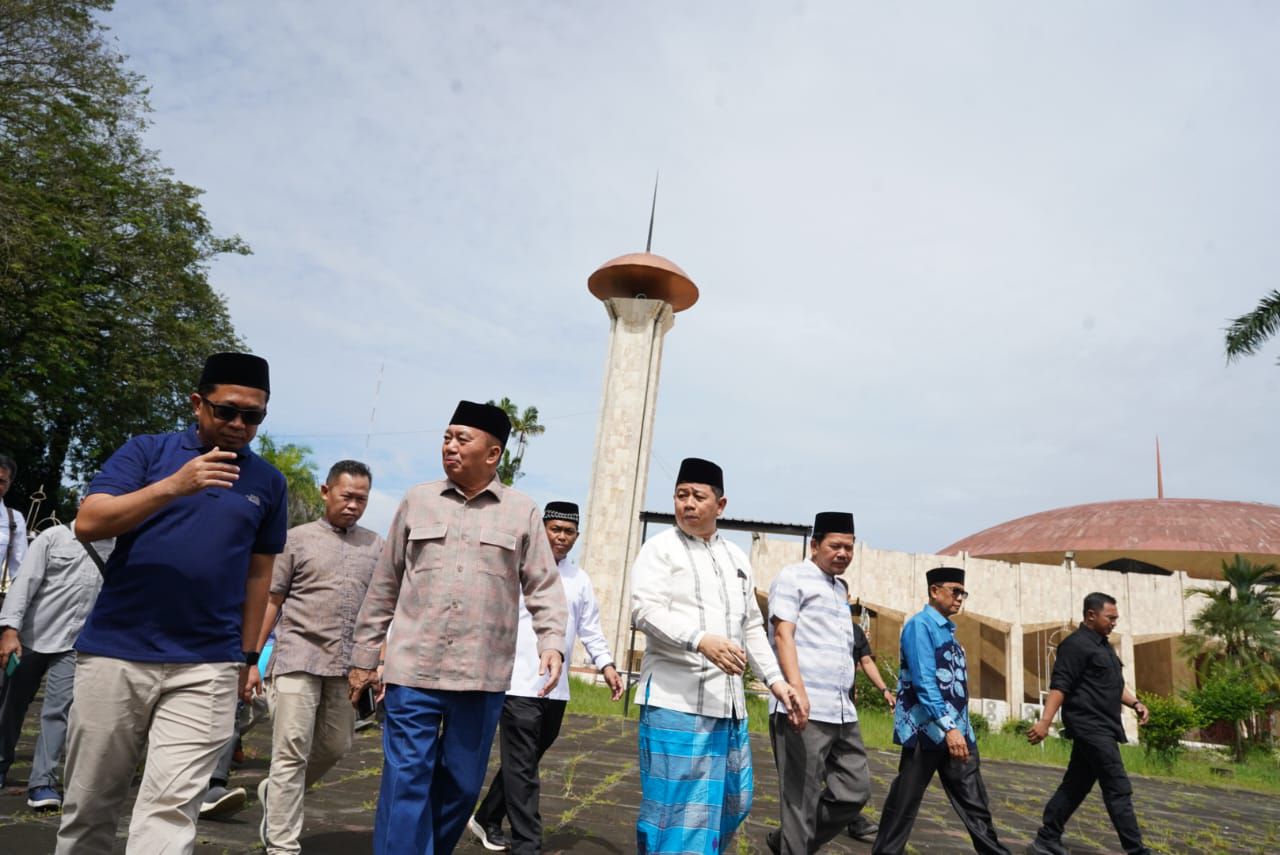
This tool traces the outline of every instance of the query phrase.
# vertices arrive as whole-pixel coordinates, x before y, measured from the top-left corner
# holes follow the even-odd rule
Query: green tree
[[[1211,724],[1220,721],[1230,723],[1233,729],[1233,757],[1238,762],[1245,759],[1248,738],[1250,733],[1259,734],[1257,717],[1266,707],[1266,698],[1249,674],[1223,669],[1197,689],[1188,693],[1187,697],[1194,706],[1204,724]]]
[[[1187,732],[1203,725],[1201,717],[1192,705],[1178,698],[1145,693],[1140,693],[1142,701],[1149,711],[1149,720],[1147,725],[1139,729],[1139,740],[1148,754],[1153,755],[1170,766],[1183,749],[1181,739]]]
[[[512,485],[522,475],[521,468],[529,439],[545,433],[545,427],[538,422],[538,409],[533,406],[527,407],[522,411],[509,398],[505,397],[497,402],[491,400],[486,403],[501,408],[507,415],[511,423],[516,442],[516,449],[514,455],[509,448],[504,450],[498,473],[503,484]]]
[[[100,19],[112,6],[111,0],[0,0],[0,366],[0,436],[21,467],[14,493],[22,500],[42,485],[54,510],[73,516],[74,498],[64,494],[63,481],[83,481],[98,469],[108,455],[134,433],[169,431],[190,417],[189,397],[207,353],[240,346],[223,300],[208,283],[208,265],[218,254],[249,252],[239,238],[217,238],[203,213],[197,188],[178,182],[143,143],[149,109],[143,78],[127,69]]]
[[[309,446],[290,443],[279,445],[265,432],[258,436],[259,454],[284,474],[288,488],[288,525],[291,527],[317,519],[323,514],[323,500],[319,490],[317,465],[311,457],[313,451]]]
[[[1191,621],[1195,632],[1183,637],[1183,650],[1204,680],[1223,670],[1250,675],[1262,687],[1276,687],[1280,682],[1276,666],[1280,659],[1280,621],[1275,617],[1280,604],[1280,576],[1275,565],[1255,564],[1237,555],[1232,562],[1222,562],[1224,587],[1198,587],[1187,589],[1186,596],[1202,595],[1209,601]]]
[[[1275,290],[1265,296],[1254,310],[1233,320],[1227,329],[1225,338],[1228,361],[1233,361],[1244,355],[1252,355],[1280,330],[1280,290]]]

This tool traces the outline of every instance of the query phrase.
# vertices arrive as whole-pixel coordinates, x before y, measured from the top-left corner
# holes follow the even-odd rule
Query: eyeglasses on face
[[[943,585],[941,589],[945,590],[955,599],[963,601],[969,597],[969,592],[962,588]]]
[[[260,424],[266,419],[267,410],[249,409],[243,409],[227,404],[213,402],[203,395],[199,395],[201,401],[210,408],[215,418],[221,421],[232,422],[238,415],[246,426],[255,426]]]

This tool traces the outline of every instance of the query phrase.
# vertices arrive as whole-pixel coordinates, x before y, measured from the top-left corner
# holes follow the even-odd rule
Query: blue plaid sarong
[[[752,804],[753,778],[747,721],[716,718],[646,706],[642,708],[639,726],[639,747],[642,802],[637,823],[638,853],[678,853],[682,855],[712,855],[726,851],[734,833],[749,813]]]

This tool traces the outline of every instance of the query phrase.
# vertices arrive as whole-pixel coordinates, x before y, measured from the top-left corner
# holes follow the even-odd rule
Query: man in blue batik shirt
[[[981,777],[975,735],[969,720],[966,655],[955,636],[956,625],[949,618],[959,612],[968,593],[964,588],[965,572],[962,568],[942,567],[927,571],[929,604],[904,624],[900,644],[901,666],[895,719],[894,742],[902,746],[898,772],[881,813],[880,828],[872,853],[903,853],[924,793],[936,771],[952,806],[968,830],[976,853],[1010,853],[999,841],[993,825],[986,791]]]

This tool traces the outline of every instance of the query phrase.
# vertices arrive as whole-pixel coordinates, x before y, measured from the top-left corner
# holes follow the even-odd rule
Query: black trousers
[[[499,741],[501,765],[476,813],[476,819],[484,828],[499,827],[504,817],[509,820],[511,832],[511,851],[520,855],[536,855],[542,849],[542,824],[539,809],[540,783],[538,765],[541,758],[559,735],[567,701],[509,696],[505,699],[500,721]]]
[[[872,849],[872,853],[904,853],[924,793],[936,771],[953,808],[966,827],[976,852],[986,855],[1009,855],[1009,850],[1000,843],[992,822],[987,793],[980,772],[980,764],[976,748],[972,748],[968,761],[953,760],[945,749],[925,750],[918,748],[904,748],[901,755],[897,775],[891,787],[881,814],[879,831]]]
[[[1099,785],[1105,806],[1125,852],[1134,855],[1143,855],[1149,851],[1144,845],[1132,803],[1132,788],[1122,761],[1117,741],[1112,735],[1075,735],[1069,765],[1057,790],[1046,805],[1038,838],[1054,843],[1060,842],[1065,825],[1097,781]]]

